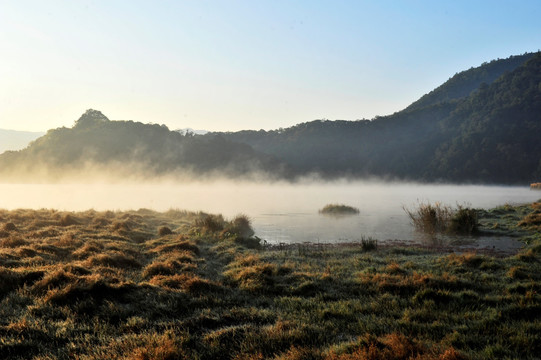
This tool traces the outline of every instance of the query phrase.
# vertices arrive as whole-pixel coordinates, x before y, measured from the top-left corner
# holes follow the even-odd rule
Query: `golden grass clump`
[[[447,262],[448,266],[459,267],[465,266],[468,267],[478,267],[485,261],[484,257],[473,252],[469,252],[461,254],[450,254],[445,258]]]
[[[56,288],[60,288],[72,283],[76,282],[79,277],[62,269],[58,269],[50,272],[46,275],[39,281],[34,284],[32,288],[32,292],[39,294],[45,294],[46,292]]]
[[[145,267],[142,275],[144,278],[148,278],[153,277],[157,275],[174,275],[177,271],[177,265],[173,262],[153,262]]]
[[[527,227],[541,227],[541,212],[536,211],[527,215],[522,219],[518,222],[518,226]]]
[[[95,254],[102,252],[104,248],[103,244],[97,241],[92,240],[85,243],[80,247],[74,251],[72,252],[72,256],[76,259],[85,259]]]
[[[56,290],[52,290],[47,293],[45,300],[54,304],[63,305],[76,306],[79,301],[102,301],[108,299],[123,300],[135,289],[134,284],[117,281],[116,279],[105,278],[100,275],[92,275],[78,278],[77,281],[68,283],[67,285]]]
[[[186,239],[182,236],[179,236],[175,242],[166,244],[160,245],[151,250],[151,252],[162,253],[177,251],[186,251],[191,252],[197,255],[199,254],[199,248],[195,245],[189,240],[183,240]]]
[[[138,260],[131,256],[117,251],[112,251],[107,253],[102,253],[91,256],[87,259],[85,263],[89,266],[93,267],[100,266],[105,266],[123,269],[139,268],[143,266]]]
[[[2,238],[0,240],[0,248],[15,248],[24,246],[29,244],[29,242],[21,237],[17,236],[8,236],[10,237]]]
[[[451,347],[442,350],[438,348],[430,349],[413,341],[405,335],[396,332],[379,337],[368,335],[364,335],[358,340],[358,344],[353,345],[345,352],[339,353],[332,351],[322,358],[324,360],[406,360],[410,359],[429,360],[465,360],[468,358]]]

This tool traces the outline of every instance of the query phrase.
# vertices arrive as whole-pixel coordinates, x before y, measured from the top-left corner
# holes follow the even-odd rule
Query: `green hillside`
[[[524,63],[535,55],[535,53],[528,53],[523,55],[513,56],[506,59],[499,59],[491,61],[480,66],[463,71],[456,74],[443,84],[411,104],[407,109],[416,109],[443,102],[452,101],[464,98],[470,95],[483,84],[491,84],[507,72],[512,71]]]
[[[272,155],[289,164],[299,172],[318,172],[324,176],[331,177],[348,175],[357,176],[381,176],[389,178],[414,180],[518,184],[530,182],[541,177],[540,151],[541,125],[540,97],[541,53],[535,53],[494,61],[456,75],[447,82],[402,111],[389,116],[357,121],[326,121],[318,120],[275,131],[244,131],[233,133],[211,134],[207,136],[223,136],[233,141],[247,144],[259,151]]]

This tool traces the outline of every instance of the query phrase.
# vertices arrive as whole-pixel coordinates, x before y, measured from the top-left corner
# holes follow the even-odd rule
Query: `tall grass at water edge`
[[[478,215],[476,210],[463,205],[459,205],[455,208],[437,202],[433,204],[429,203],[419,203],[415,209],[411,209],[402,207],[411,220],[416,229],[423,232],[433,234],[437,233],[466,234],[466,235],[475,234],[478,230],[479,224],[478,219]]]

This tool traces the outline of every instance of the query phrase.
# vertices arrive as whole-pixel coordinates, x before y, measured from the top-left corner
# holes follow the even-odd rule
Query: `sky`
[[[426,0],[379,1],[261,0],[126,1],[114,0],[0,0],[0,128],[27,131],[42,131],[63,126],[70,127],[89,108],[100,110],[111,120],[129,120],[167,125],[170,129],[189,128],[216,131],[235,131],[245,129],[275,129],[317,119],[370,119],[399,111],[458,72],[494,59],[536,51],[541,49],[541,0],[444,1]]]

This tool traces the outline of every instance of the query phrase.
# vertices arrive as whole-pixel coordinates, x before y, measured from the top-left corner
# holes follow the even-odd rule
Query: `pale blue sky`
[[[0,0],[0,128],[39,131],[71,125],[88,107],[100,110],[111,119],[124,119],[165,124],[172,129],[187,127],[212,130],[274,129],[320,118],[351,120],[389,114],[400,110],[456,73],[490,60],[540,50],[541,44],[541,1],[427,1],[304,1],[258,0],[172,1]]]

